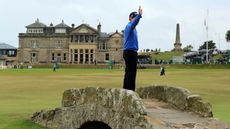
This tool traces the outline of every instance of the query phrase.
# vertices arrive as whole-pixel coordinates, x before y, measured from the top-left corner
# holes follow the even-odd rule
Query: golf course
[[[10,69],[0,70],[0,129],[46,129],[36,125],[29,121],[29,120],[33,113],[45,109],[52,109],[61,106],[62,93],[67,89],[72,88],[81,88],[89,86],[96,87],[122,88],[124,71],[123,69],[115,69],[111,70],[107,69],[59,69],[54,73],[50,67],[50,69],[38,69]],[[204,100],[212,104],[213,108],[214,117],[222,121],[230,123],[230,68],[225,68],[221,69],[209,68],[196,69],[190,68],[166,68],[166,76],[159,76],[159,69],[138,69],[136,81],[137,87],[141,87],[153,85],[164,85],[187,88],[193,93],[201,95]]]

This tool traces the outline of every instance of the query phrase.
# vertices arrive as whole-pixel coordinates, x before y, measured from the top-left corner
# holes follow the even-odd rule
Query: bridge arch
[[[82,125],[81,125],[79,129],[112,129],[110,126],[102,122],[96,121],[89,121],[87,122]]]
[[[32,118],[32,121],[46,127],[53,129],[85,129],[85,126],[89,126],[96,123],[96,124],[103,125],[112,129],[149,129],[151,125],[146,121],[145,117],[147,113],[142,100],[135,92],[127,90],[122,89],[106,88],[101,88],[89,87],[84,89],[72,89],[66,90],[63,94],[62,103],[62,107],[47,111],[43,111],[35,113]]]

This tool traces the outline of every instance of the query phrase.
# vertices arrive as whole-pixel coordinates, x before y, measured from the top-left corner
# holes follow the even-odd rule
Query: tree
[[[193,46],[191,45],[187,45],[187,46],[183,48],[184,52],[191,52],[193,48]]]
[[[228,30],[226,34],[226,41],[229,42],[230,42],[230,30]]]
[[[216,43],[213,42],[213,40],[209,40],[211,41],[208,41],[208,49],[215,49],[216,47]],[[198,48],[200,49],[198,50],[207,49],[206,46],[207,41],[205,42],[203,42],[205,43]]]

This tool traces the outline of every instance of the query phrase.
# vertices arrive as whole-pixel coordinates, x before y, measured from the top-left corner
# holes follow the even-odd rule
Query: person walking
[[[53,63],[53,72],[56,72],[57,64],[55,63]]]
[[[124,78],[123,87],[125,89],[136,91],[135,90],[136,73],[137,69],[137,52],[139,48],[138,47],[138,39],[136,27],[142,17],[142,9],[140,6],[137,14],[137,12],[131,12],[129,16],[129,22],[126,26],[124,32],[124,46],[123,57],[125,61],[125,65],[126,65]]]
[[[161,76],[165,75],[165,70],[164,66],[161,66],[160,71],[160,76]]]

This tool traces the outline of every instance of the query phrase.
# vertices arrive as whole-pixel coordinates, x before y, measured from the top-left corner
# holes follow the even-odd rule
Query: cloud
[[[227,49],[227,44],[224,38],[225,33],[230,27],[230,17],[228,13],[230,10],[228,7],[230,1],[226,0],[215,1],[201,0],[203,1],[195,0],[162,0],[158,1],[154,0],[138,0],[134,1],[122,0],[99,0],[95,1],[85,0],[22,0],[18,1],[12,0],[0,0],[0,11],[5,13],[0,13],[1,20],[0,29],[1,27],[0,34],[1,36],[0,41],[8,43],[14,46],[18,46],[18,34],[26,31],[24,26],[31,24],[38,18],[44,23],[48,25],[52,22],[54,24],[59,24],[63,19],[68,26],[73,23],[76,25],[80,25],[83,21],[95,28],[98,23],[98,19],[102,24],[102,31],[109,33],[116,30],[123,30],[128,21],[128,16],[130,12],[137,10],[139,5],[142,5],[144,12],[143,17],[138,26],[138,30],[140,42],[140,49],[148,48],[152,49],[159,48],[162,50],[171,50],[175,41],[176,24],[180,22],[181,30],[181,41],[183,46],[190,44],[194,45],[196,49],[205,41],[205,33],[203,23],[206,13],[207,8],[209,8],[209,23],[210,27],[209,38],[217,42],[221,41],[221,49]],[[217,37],[220,37],[220,41]]]

